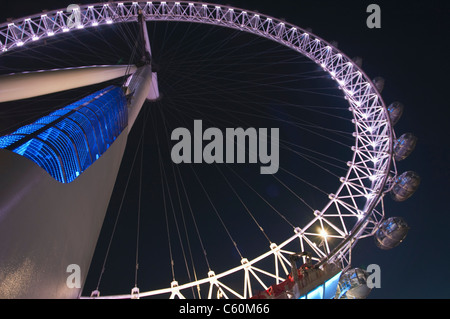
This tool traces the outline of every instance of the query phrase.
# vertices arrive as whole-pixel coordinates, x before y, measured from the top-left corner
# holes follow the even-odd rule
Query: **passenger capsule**
[[[402,103],[398,102],[392,102],[387,108],[389,114],[390,120],[392,125],[395,125],[397,123],[401,116],[402,116],[404,107]]]
[[[380,94],[383,91],[385,82],[384,78],[380,77],[375,77],[372,82],[373,82],[373,83],[379,92]]]
[[[399,161],[403,160],[409,156],[415,148],[417,141],[417,137],[415,136],[411,133],[406,133],[402,135],[394,142],[393,148],[394,154],[394,160]]]
[[[390,193],[393,200],[400,202],[404,201],[413,195],[418,188],[420,184],[421,180],[420,176],[415,172],[411,171],[408,171],[403,173],[399,176],[395,178],[393,186]]]
[[[393,248],[399,245],[405,238],[409,230],[409,226],[407,224],[402,218],[398,217],[390,217],[381,224],[375,235],[375,240],[378,247],[384,250],[388,250]]]
[[[362,57],[357,56],[353,58],[354,63],[359,67],[361,68],[363,63],[363,61]]]
[[[366,299],[371,291],[367,284],[368,273],[364,270],[359,268],[353,268],[342,274],[338,284],[336,299],[345,299],[343,298],[352,299]]]
[[[331,46],[335,47],[333,48],[338,48],[339,43],[337,42],[339,41],[333,40],[331,41],[330,42]]]

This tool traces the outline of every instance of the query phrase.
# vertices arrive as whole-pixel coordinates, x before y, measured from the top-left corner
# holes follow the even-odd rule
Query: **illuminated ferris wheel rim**
[[[329,201],[322,210],[315,210],[313,219],[304,227],[295,229],[295,234],[278,246],[273,244],[268,252],[252,260],[243,260],[241,265],[220,274],[209,273],[207,278],[179,286],[173,283],[171,288],[141,293],[140,296],[149,296],[164,293],[181,296],[180,290],[204,283],[217,284],[219,279],[231,273],[243,270],[248,272],[257,262],[271,255],[282,258],[283,247],[294,240],[300,239],[301,248],[312,251],[316,260],[321,264],[327,262],[339,262],[344,266],[350,262],[348,256],[350,249],[359,238],[373,235],[385,213],[375,208],[381,203],[392,160],[392,147],[394,134],[387,109],[379,92],[368,76],[349,58],[328,42],[301,28],[275,18],[254,12],[228,6],[206,3],[169,1],[155,2],[121,2],[114,2],[79,5],[79,24],[75,27],[68,25],[68,21],[74,21],[74,14],[63,10],[55,10],[11,21],[0,25],[0,54],[35,41],[71,31],[111,24],[137,21],[138,13],[142,13],[146,21],[171,21],[200,23],[226,27],[251,33],[279,43],[301,53],[322,67],[337,83],[344,93],[353,116],[355,144],[352,148],[354,157],[347,163],[349,168],[345,176],[341,177],[341,183],[336,193],[329,195]],[[325,244],[318,248],[313,238],[321,237]],[[340,239],[339,243],[331,245],[330,240]],[[358,204],[356,199],[364,198],[364,204]],[[340,219],[340,224],[329,220]],[[352,221],[349,229],[347,223],[348,219]],[[114,297],[131,297],[129,294]],[[246,293],[235,296],[247,297]],[[279,273],[272,277],[280,279]],[[325,229],[332,230],[326,234]]]

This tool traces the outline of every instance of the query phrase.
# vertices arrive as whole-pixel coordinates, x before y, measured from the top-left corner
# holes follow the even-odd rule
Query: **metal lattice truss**
[[[55,10],[21,19],[14,20],[0,25],[0,53],[22,46],[28,43],[65,32],[108,24],[137,21],[138,12],[142,12],[147,21],[181,21],[208,24],[236,29],[254,34],[280,43],[308,57],[322,67],[338,83],[350,105],[349,109],[353,115],[355,144],[352,148],[354,157],[349,161],[347,174],[340,179],[340,186],[334,194],[330,194],[328,204],[320,210],[316,210],[307,225],[296,228],[294,234],[283,243],[278,245],[273,244],[266,253],[252,260],[244,259],[241,265],[217,275],[210,271],[204,279],[181,285],[174,281],[170,288],[145,292],[110,297],[125,298],[168,294],[172,297],[183,298],[183,289],[209,285],[208,297],[215,297],[213,290],[221,297],[244,298],[251,296],[252,288],[261,290],[284,279],[289,272],[288,248],[295,242],[296,248],[292,248],[291,252],[310,251],[317,263],[334,262],[345,268],[350,265],[352,248],[360,238],[373,235],[384,216],[384,209],[382,201],[389,172],[391,168],[393,131],[385,105],[378,91],[370,79],[351,59],[327,42],[301,28],[261,14],[227,6],[203,3],[167,1],[163,2],[113,2],[90,5],[83,5],[70,12],[63,10]],[[226,277],[238,272],[243,273],[244,284],[238,289],[227,286]],[[258,267],[258,263],[267,258],[273,258],[274,262],[271,270],[264,270]]]

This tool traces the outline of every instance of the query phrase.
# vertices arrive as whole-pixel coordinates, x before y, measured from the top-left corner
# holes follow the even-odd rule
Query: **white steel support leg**
[[[136,71],[136,66],[120,65],[115,66],[91,66],[30,72],[5,75],[0,76],[0,102],[4,102],[30,98],[95,84],[100,83],[131,74]]]
[[[128,130],[131,130],[138,115],[143,105],[146,100],[156,100],[159,96],[159,94],[156,73],[152,73],[151,62],[152,58],[146,23],[141,11],[138,17],[138,21],[140,24],[143,41],[144,54],[142,62],[144,64],[134,73],[129,81],[127,81],[127,92],[133,93],[128,108]]]
[[[149,64],[141,67],[133,74],[128,90],[133,93],[128,107],[128,131],[130,131],[139,113],[151,90],[152,86],[152,72],[151,67]]]

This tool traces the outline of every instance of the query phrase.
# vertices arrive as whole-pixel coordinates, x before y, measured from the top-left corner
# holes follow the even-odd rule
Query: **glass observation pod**
[[[395,125],[399,120],[403,113],[404,107],[404,106],[402,103],[398,102],[392,102],[387,108],[387,109],[389,113],[390,120],[392,125]]]
[[[404,201],[411,197],[417,190],[421,182],[421,178],[416,172],[412,171],[406,171],[399,176],[395,178],[394,185],[391,190],[390,193],[393,200],[400,202]]]
[[[391,217],[385,220],[377,231],[375,237],[375,241],[377,246],[382,249],[385,250],[391,249],[399,245],[406,237],[409,230],[409,226],[407,224],[402,218],[398,217]]]
[[[0,148],[9,150],[30,159],[49,173],[53,178],[62,183],[69,183],[76,179],[79,175],[97,160],[112,144],[128,124],[127,103],[122,88],[115,86],[109,86],[37,120],[33,123],[22,127],[8,135],[0,137]]]
[[[381,77],[377,76],[379,77],[375,77],[372,81],[376,88],[379,92],[379,93],[383,93],[382,92],[384,88],[385,83],[385,79]]]
[[[350,269],[342,275],[337,286],[336,295],[336,299],[366,299],[371,291],[367,284],[368,273],[364,269],[358,268]]]
[[[399,161],[403,160],[409,156],[415,148],[417,141],[417,137],[410,133],[405,133],[395,140],[393,148],[394,154],[394,160]]]

